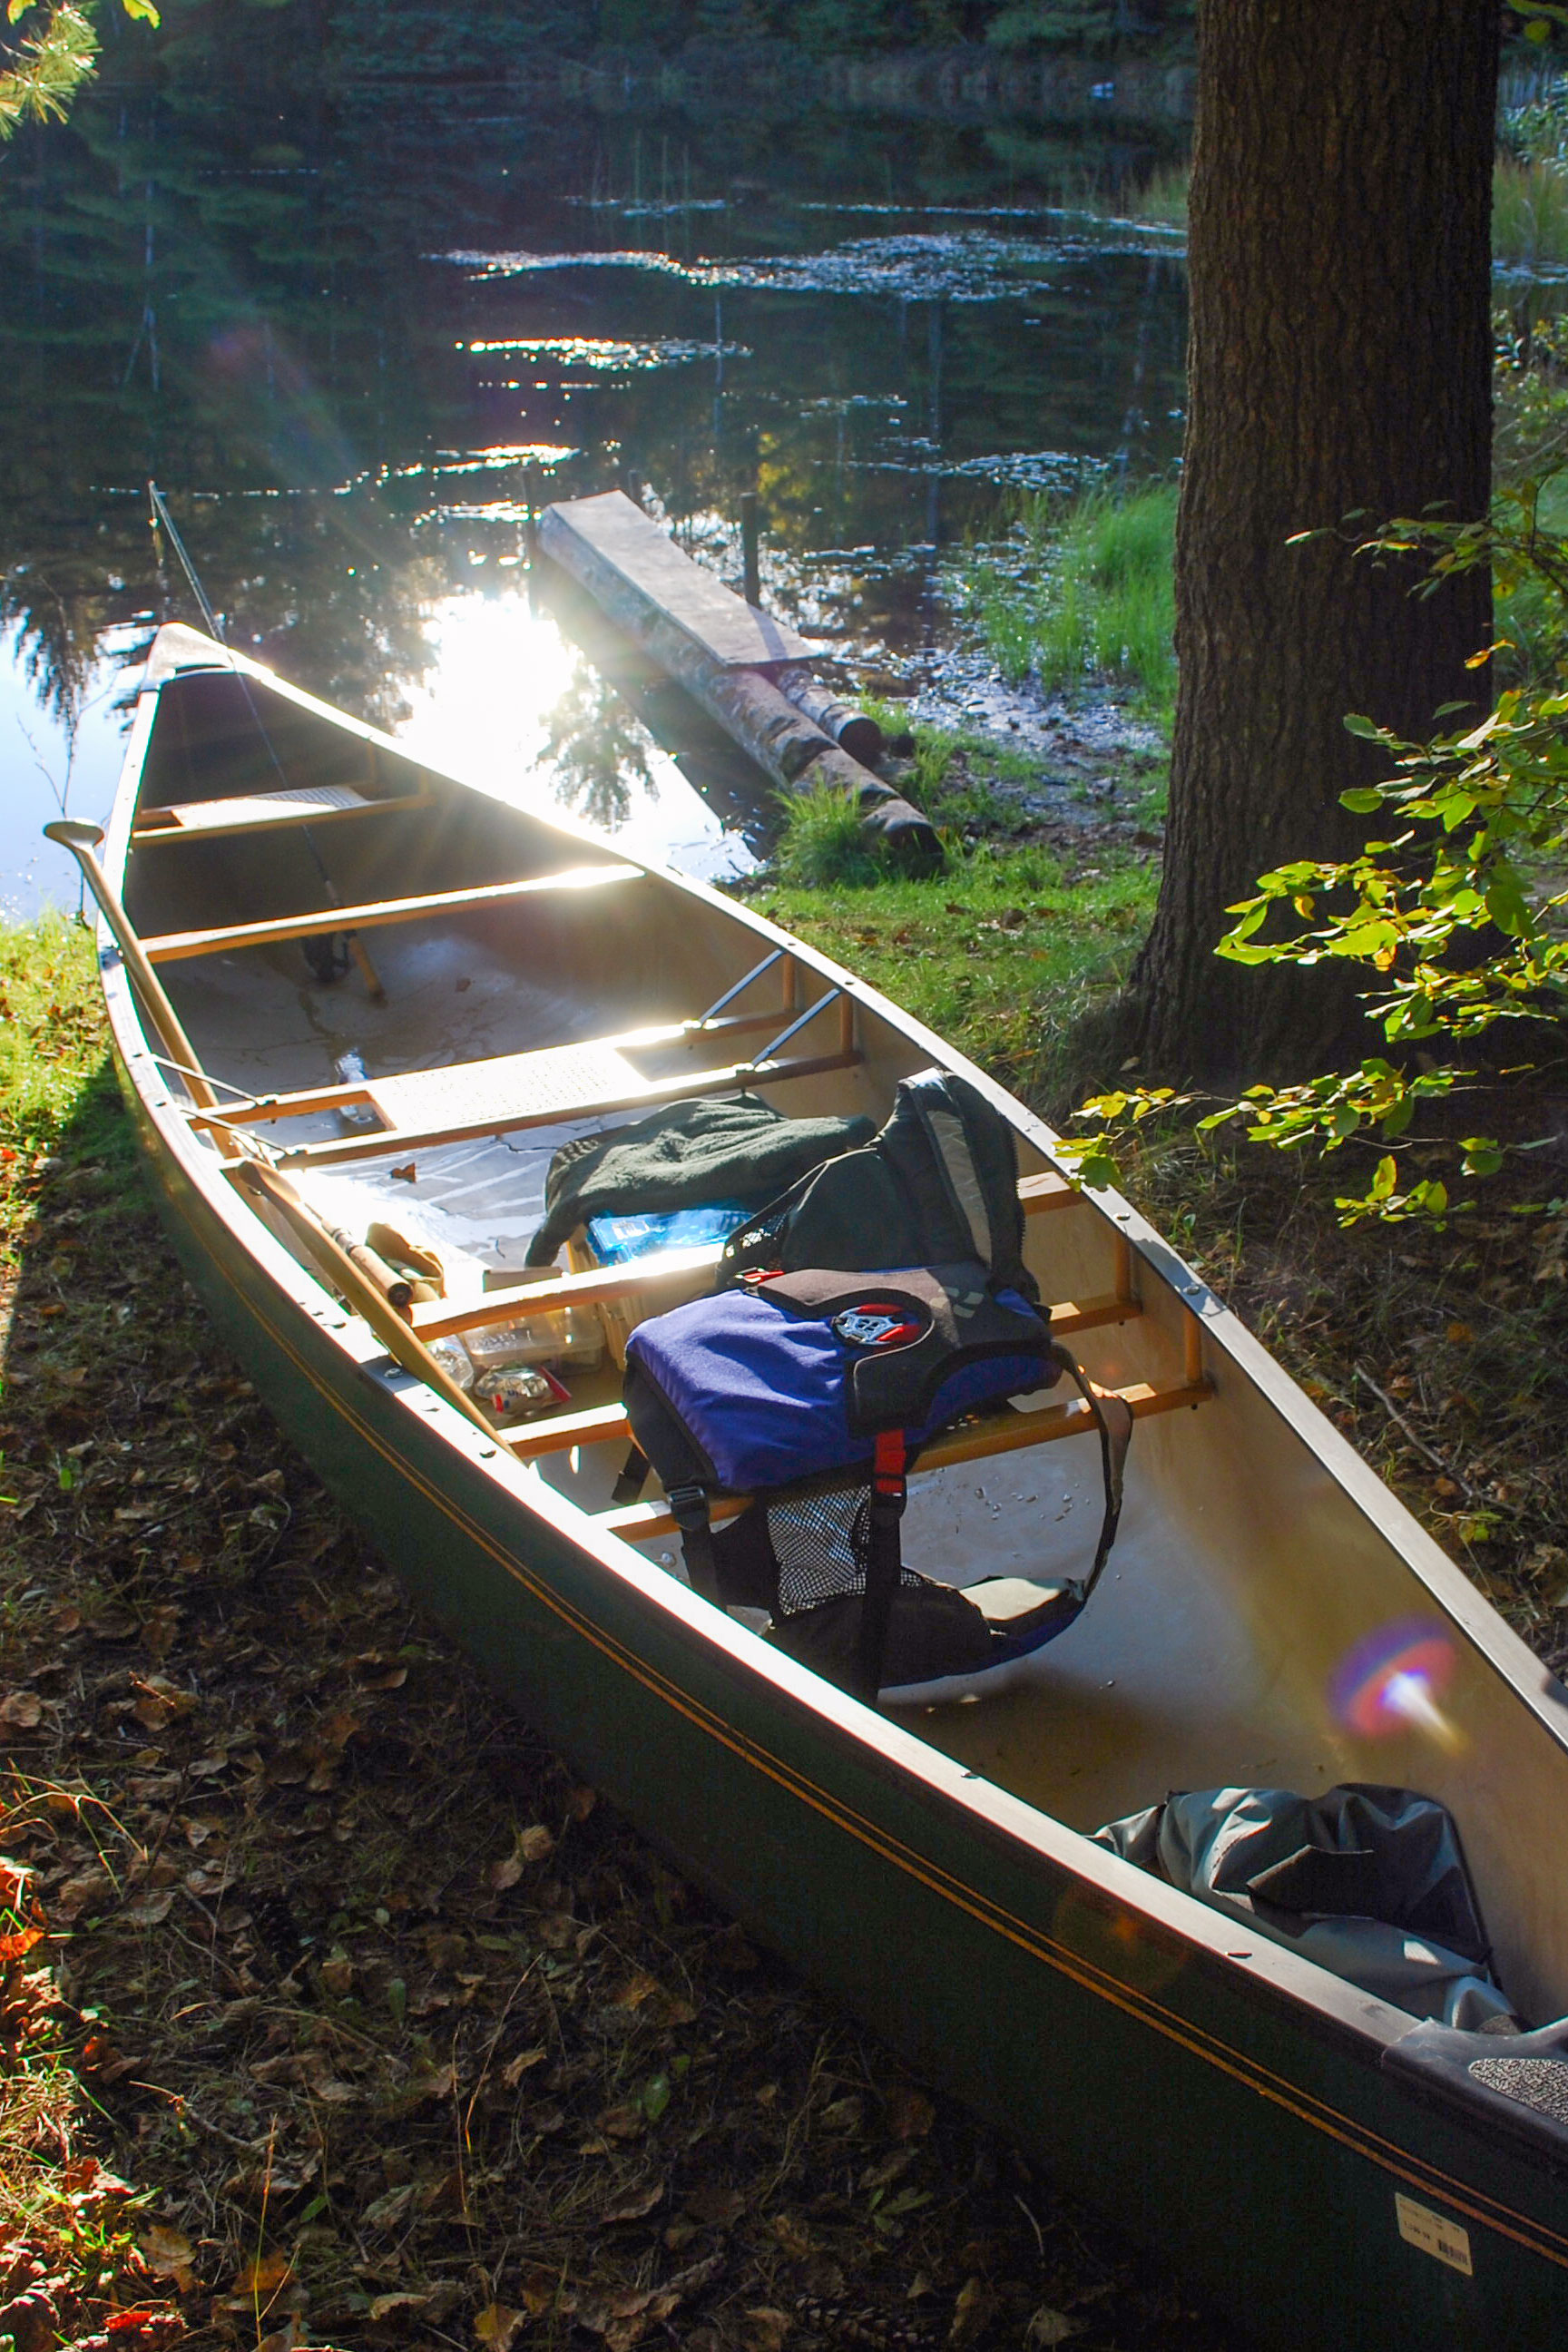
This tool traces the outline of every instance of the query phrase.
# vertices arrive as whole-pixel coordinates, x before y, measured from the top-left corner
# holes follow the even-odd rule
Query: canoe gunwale
[[[960,1829],[994,1875],[1047,1874],[1110,1924],[1134,1922],[1139,1941],[1177,1957],[1189,1982],[1242,2012],[1259,2009],[1389,2086],[1381,2053],[1412,2032],[1415,2021],[1264,1938],[1239,1959],[1237,1924],[1161,1882],[808,1673],[715,1610],[524,1468],[384,1358],[376,1343],[236,1196],[213,1152],[190,1131],[186,1107],[157,1068],[123,970],[100,955],[116,1054],[149,1157],[173,1214],[267,1342],[300,1363],[326,1348],[331,1372],[306,1375],[351,1427],[363,1426],[355,1394],[395,1399],[403,1444],[387,1455],[404,1477],[418,1477],[449,1509],[449,1480],[420,1470],[426,1457],[504,1495],[515,1532],[506,1547],[485,1543],[499,1568],[538,1605],[577,1620],[569,1629],[653,1689],[646,1659],[612,1654],[602,1621],[577,1610],[527,1564],[530,1525],[569,1550],[607,1596],[653,1617],[700,1671],[737,1695],[702,1727],[760,1771],[786,1771],[806,1802],[847,1818],[835,1791],[811,1787],[736,1725],[771,1713],[790,1748],[815,1742],[847,1770]],[[1084,1196],[1198,1321],[1221,1387],[1229,1370],[1250,1381],[1328,1474],[1368,1516],[1442,1611],[1563,1748],[1568,1749],[1568,1698],[1273,1360],[1144,1220],[1112,1193]],[[1238,2043],[1224,2042],[1060,1941],[1052,1948],[1028,1923],[985,1916],[992,1933],[1024,1934],[1041,1958],[1322,2129],[1343,2137],[1321,2104],[1247,2053],[1245,2014]],[[1054,1134],[946,1045],[837,965],[700,883],[652,867],[652,875],[791,954],[933,1058],[963,1073],[1050,1163]],[[1489,2226],[1518,2237],[1506,2220],[1476,2209],[1485,2192],[1445,2176],[1394,2141],[1379,2155],[1355,2123],[1356,2144],[1370,2159]],[[142,692],[105,850],[111,879],[123,875],[137,787],[155,719],[158,691]],[[1463,2143],[1505,2141],[1489,2116],[1463,2117],[1462,2132],[1449,2110],[1439,2118]],[[1545,2223],[1517,2214],[1547,2260],[1568,2266],[1568,2239],[1556,2252],[1538,2241]],[[332,724],[338,714],[277,681],[289,698]],[[690,1687],[673,1681],[657,1696],[690,1713]],[[1400,2079],[1395,2112],[1432,2104]],[[942,1893],[973,1911],[973,1889],[955,1881]],[[276,684],[258,666],[243,663],[265,685]]]
[[[1336,1428],[1202,1278],[1133,1206],[1112,1190],[1081,1187],[1072,1196],[1103,1216],[1136,1265],[1173,1295],[1199,1328],[1207,1367],[1219,1390],[1230,1368],[1257,1391],[1331,1482],[1344,1491],[1455,1626],[1568,1756],[1568,1691],[1507,1625]],[[626,858],[662,883],[752,932],[761,947],[780,950],[902,1035],[922,1055],[966,1077],[1061,1178],[1056,1131],[955,1048],[826,954],[698,880],[644,860]],[[136,794],[163,677],[142,688],[103,852],[107,870],[117,887],[125,863]],[[215,646],[210,668],[237,667],[319,721],[376,742],[402,759],[408,756],[392,737],[346,717],[247,658]],[[603,852],[603,839],[577,819],[554,813],[528,819]],[[500,807],[510,807],[479,784],[421,765],[438,790],[474,792]],[[189,1108],[155,1076],[150,1084],[183,1130]],[[188,1134],[179,1134],[179,1157],[195,1169],[211,1157]],[[145,1054],[146,1042],[132,1002],[129,1034]],[[196,633],[174,624],[180,638],[205,646]],[[100,924],[101,945],[113,949]],[[1213,1362],[1216,1349],[1229,1366]]]
[[[1479,2137],[1517,2160],[1520,2140],[1489,2116],[1464,2116],[1384,2065],[1385,2053],[1416,2028],[1415,2019],[1260,1937],[1240,1956],[1237,1925],[999,1787],[799,1667],[700,1601],[685,1585],[616,1544],[619,1557],[592,1559],[661,1617],[677,1617],[690,1646],[738,1696],[721,1709],[699,1704],[700,1728],[775,1781],[1046,1967],[1403,2182],[1568,2269],[1568,2237],[1363,2123],[1270,2067],[1247,2047],[1255,2020],[1272,2018],[1405,2104],[1407,2098],[1468,2145]],[[783,1721],[792,1716],[854,1774],[918,1805],[996,1876],[1028,1876],[1041,1908],[1054,1884],[1066,1884],[1068,1904],[1097,1916],[1119,1944],[1133,1922],[1142,1951],[1171,1959],[1194,2008],[1229,2006],[1240,2032],[1229,2040],[984,1895],[973,1883],[987,1873],[935,1874],[921,1853],[894,1846],[865,1808],[850,1809],[823,1780],[811,1780],[773,1749],[738,1726],[762,1685]],[[409,1415],[408,1444],[395,1457],[402,1475],[421,1479],[418,1457],[433,1436],[443,1453],[466,1449],[493,1478],[505,1464],[451,1408],[373,1349],[357,1360],[350,1381],[321,1388],[323,1402],[355,1423],[354,1390],[392,1394]],[[306,1294],[316,1286],[267,1233],[248,1251],[231,1232],[229,1256],[285,1296],[277,1302],[316,1324],[316,1336],[342,1349],[360,1334],[334,1300],[317,1307]],[[627,1652],[527,1569],[520,1544],[504,1555],[487,1546],[507,1574],[559,1615],[578,1617],[574,1631],[690,1720],[695,1713],[689,1687],[665,1684],[639,1652]],[[605,1549],[585,1543],[575,1506],[555,1490],[536,1484],[512,1498],[582,1558]],[[228,1272],[226,1276],[265,1336],[293,1352],[287,1338]],[[185,1219],[208,1264],[222,1265],[222,1255]],[[160,1134],[165,1179],[177,1160]],[[203,1189],[202,1213],[221,1208]],[[661,1825],[643,1822],[658,1843]]]

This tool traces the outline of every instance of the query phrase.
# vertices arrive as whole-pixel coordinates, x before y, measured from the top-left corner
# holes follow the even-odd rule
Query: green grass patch
[[[47,1160],[58,1154],[69,1161],[117,1152],[128,1175],[132,1155],[108,1063],[106,1014],[97,982],[94,943],[89,929],[53,911],[29,924],[0,927],[0,1264],[12,1261],[28,1222],[26,1206]]]
[[[1004,676],[1016,685],[1032,674],[1047,692],[1112,691],[1127,697],[1142,716],[1168,726],[1175,693],[1173,555],[1177,488],[1163,482],[1120,496],[1101,487],[1088,490],[1068,505],[1043,494],[1022,501],[1005,557],[989,557],[971,566],[961,584],[963,599]]]
[[[792,887],[804,889],[865,888],[874,884],[889,869],[885,842],[864,829],[856,795],[848,790],[819,789],[780,793],[777,797],[782,812],[782,824],[773,860],[782,877]]]
[[[1190,165],[1180,163],[1158,168],[1130,205],[1127,216],[1169,226],[1185,226],[1187,219]]]
[[[1492,240],[1494,257],[1507,264],[1531,272],[1568,263],[1568,165],[1555,157],[1521,161],[1502,156],[1494,167]]]
[[[1037,845],[1013,848],[984,842],[960,868],[927,880],[883,878],[873,887],[807,889],[783,884],[757,899],[761,910],[850,967],[1028,1100],[1041,1106],[1058,1089],[1068,1034],[1084,1012],[1124,981],[1152,910],[1156,884],[1150,866],[1109,851],[1069,883],[1058,856]]]

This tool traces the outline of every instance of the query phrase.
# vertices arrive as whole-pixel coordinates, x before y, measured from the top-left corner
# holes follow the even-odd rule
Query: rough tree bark
[[[1170,1077],[1304,1075],[1345,1045],[1355,1025],[1354,1003],[1338,977],[1237,968],[1213,956],[1226,909],[1266,870],[1291,857],[1347,855],[1365,832],[1338,796],[1376,772],[1377,753],[1342,729],[1350,711],[1422,737],[1443,702],[1478,698],[1478,677],[1464,664],[1489,634],[1489,589],[1482,574],[1422,600],[1410,595],[1412,574],[1352,555],[1348,535],[1289,546],[1291,533],[1424,512],[1474,520],[1488,507],[1490,448],[1489,216],[1499,36],[1497,0],[1200,0],[1198,102],[1190,209],[1189,414],[1177,538],[1178,694],[1164,876],[1153,928],[1132,980],[1135,1033],[1146,1066]]]

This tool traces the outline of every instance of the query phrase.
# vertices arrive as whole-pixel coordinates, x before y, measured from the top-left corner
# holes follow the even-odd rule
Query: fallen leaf
[[[230,2293],[250,2296],[270,2296],[279,2291],[291,2276],[292,2265],[288,2256],[278,2251],[258,2255],[242,2264],[233,2282]]]
[[[405,2291],[388,2293],[373,2298],[367,2315],[370,2321],[378,2323],[401,2314],[411,2315],[426,2309],[431,2300],[427,2294]]]
[[[597,2129],[614,2138],[631,2139],[640,2137],[647,2119],[640,2105],[624,2103],[606,2109],[596,2118]]]
[[[1025,2332],[1025,2341],[1027,2346],[1042,2347],[1055,2347],[1083,2332],[1088,2323],[1071,2316],[1049,2305],[1042,2305],[1033,2315]]]
[[[858,2095],[851,2095],[831,2102],[822,2110],[821,2120],[824,2128],[831,2132],[851,2135],[859,2131],[863,2118],[864,2102]]]
[[[562,2274],[550,2267],[536,2263],[523,2267],[519,2288],[529,2316],[537,2316],[554,2306],[559,2308],[563,2315],[569,2316],[575,2311],[575,2299],[563,2289]]]
[[[745,2342],[749,2352],[780,2352],[794,2323],[788,2314],[773,2306],[746,2307],[743,2315],[746,2324]]]
[[[1462,1321],[1453,1321],[1447,1326],[1446,1338],[1451,1344],[1467,1345],[1473,1341],[1474,1334],[1470,1325]]]
[[[0,1704],[0,1730],[10,1731],[36,1728],[42,1717],[42,1704],[37,1694],[23,1689],[8,1694]]]
[[[521,1831],[518,1836],[516,1851],[523,1862],[531,1864],[545,1859],[553,1852],[556,1841],[551,1831],[542,1824],[533,1824]]]
[[[491,2303],[479,2313],[474,2324],[475,2336],[481,2346],[487,2347],[487,2352],[508,2352],[527,2316],[525,2312],[497,2303]]]
[[[972,2275],[963,2284],[955,2299],[953,2317],[949,2330],[948,2342],[955,2347],[967,2345],[978,2335],[989,2315],[993,2299],[988,2288],[980,2277]]]
[[[161,1925],[168,1916],[174,1904],[174,1891],[173,1885],[148,1889],[124,1905],[121,1917],[132,1926],[150,1927]]]
[[[932,2128],[935,2114],[933,2103],[922,2091],[908,2086],[898,2086],[888,2097],[886,2112],[888,2126],[893,2137],[901,2142],[926,2137]]]
[[[813,2242],[802,2222],[788,2212],[776,2216],[771,2224],[773,2236],[786,2256],[792,2261],[806,2261],[815,2250]]]
[[[601,2226],[642,2220],[658,2206],[665,2193],[665,2183],[660,2179],[625,2194],[621,2200],[601,2216]]]
[[[195,2258],[195,2249],[186,2236],[174,2226],[153,2221],[148,2225],[140,2241],[141,2251],[153,2277],[172,2278],[180,2293],[188,2294],[194,2291],[195,2281],[192,2267]]]
[[[391,2189],[370,2202],[359,2216],[363,2224],[375,2230],[391,2229],[410,2208],[417,2193],[417,2183],[408,2183]]]
[[[506,2088],[515,2090],[522,2074],[543,2061],[548,2054],[544,2046],[538,2046],[522,2052],[508,2063],[502,2070],[502,2078]]]

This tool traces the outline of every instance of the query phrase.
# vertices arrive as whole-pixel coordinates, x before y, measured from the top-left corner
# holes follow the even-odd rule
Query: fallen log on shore
[[[875,722],[837,701],[809,672],[812,647],[787,625],[742,600],[695,563],[621,491],[546,506],[536,530],[539,550],[585,589],[610,620],[700,704],[778,786],[794,791],[835,790],[853,795],[871,828],[913,866],[932,866],[941,860],[941,845],[928,819],[850,752],[844,735],[864,747],[881,744]],[[823,719],[841,730],[837,740]]]

